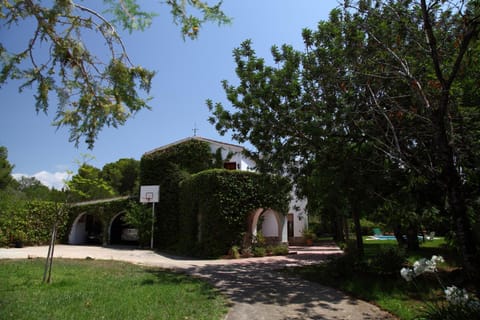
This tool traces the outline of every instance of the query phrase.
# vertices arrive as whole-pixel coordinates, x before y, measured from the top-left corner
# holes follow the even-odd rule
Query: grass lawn
[[[434,304],[444,300],[443,290],[435,276],[439,275],[446,285],[459,282],[455,269],[458,264],[452,251],[446,247],[444,239],[438,239],[421,244],[421,250],[407,253],[408,262],[412,263],[422,257],[430,259],[434,255],[441,255],[446,259],[446,263],[441,265],[440,272],[435,275],[431,274],[425,274],[415,279],[415,283],[405,281],[400,275],[400,269],[395,268],[393,272],[382,274],[368,269],[368,264],[361,264],[354,267],[357,262],[347,256],[342,257],[337,263],[329,263],[317,266],[311,266],[297,269],[293,271],[306,279],[339,289],[361,299],[374,303],[402,319],[416,319],[426,307],[426,303]],[[373,258],[377,253],[388,248],[398,247],[395,240],[364,240],[366,261]]]
[[[0,260],[0,319],[134,319],[222,319],[227,311],[227,302],[214,288],[202,281],[188,276],[158,269],[142,267],[120,262],[89,260],[54,260],[51,284],[42,284],[45,259],[35,259],[33,260]]]

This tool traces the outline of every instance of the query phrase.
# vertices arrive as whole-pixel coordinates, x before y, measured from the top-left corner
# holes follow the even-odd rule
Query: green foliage
[[[36,112],[51,111],[50,101],[52,94],[56,95],[59,103],[55,113],[54,126],[67,126],[70,130],[69,140],[77,145],[84,139],[89,148],[93,147],[100,131],[107,126],[118,127],[138,111],[151,108],[148,104],[150,98],[143,95],[149,93],[154,72],[133,64],[129,57],[125,45],[115,27],[116,23],[131,32],[138,29],[142,30],[149,26],[155,14],[142,10],[137,0],[125,0],[121,1],[103,0],[104,12],[111,14],[111,20],[96,9],[74,1],[55,1],[51,3],[28,1],[1,1],[0,27],[7,29],[20,28],[31,35],[19,50],[18,43],[0,42],[0,86],[5,84],[8,80],[21,80],[20,90],[29,87],[35,87]],[[183,36],[195,39],[203,23],[210,21],[222,24],[229,23],[230,19],[221,11],[221,2],[212,6],[203,1],[180,1],[174,0],[163,3],[170,7],[175,23],[180,23]],[[97,40],[106,46],[91,46]],[[42,59],[46,49],[49,54],[49,59]]]
[[[399,271],[406,262],[406,253],[404,249],[398,246],[388,246],[384,247],[381,247],[368,261],[369,270],[372,272],[383,275],[397,275]]]
[[[9,200],[3,199],[0,208],[0,246],[11,245],[14,241],[19,240],[28,245],[39,245],[49,243],[53,226],[57,222],[57,229],[58,239],[63,238],[67,234],[68,209],[65,205],[57,203],[45,201],[28,201],[11,199]]]
[[[13,165],[10,164],[8,160],[8,151],[6,147],[2,146],[0,146],[0,190],[4,189],[12,180],[12,178],[11,173],[13,169]]]
[[[183,181],[181,185],[180,208],[181,221],[180,230],[183,238],[179,239],[182,249],[196,248],[197,253],[204,256],[219,256],[227,253],[230,247],[242,243],[242,236],[246,229],[247,217],[257,208],[270,208],[279,212],[287,212],[290,186],[289,182],[284,178],[249,172],[214,169],[198,173]]]
[[[139,181],[140,161],[133,159],[121,159],[115,162],[106,164],[102,169],[100,177],[104,180],[114,189],[116,194],[123,195],[137,195],[139,191]]]
[[[129,201],[128,205],[124,219],[125,222],[131,225],[138,230],[139,240],[140,247],[141,246],[147,247],[150,246],[151,236],[152,217],[151,208],[133,201]]]
[[[210,21],[219,23],[217,25],[227,24],[231,23],[231,19],[224,14],[221,10],[222,1],[220,1],[216,4],[212,6],[208,5],[207,1],[195,0],[186,1],[178,0],[171,0],[166,2],[171,8],[171,12],[175,23],[181,25],[181,31],[184,38],[188,37],[195,40],[198,36],[199,30],[204,23]]]
[[[307,195],[312,212],[321,212],[326,220],[335,222],[350,214],[354,219],[357,236],[361,233],[359,218],[391,201],[393,210],[387,216],[409,225],[403,226],[410,235],[408,244],[415,247],[416,232],[421,220],[448,221],[455,230],[459,249],[463,250],[466,266],[473,266],[478,246],[472,234],[471,223],[478,220],[478,212],[472,219],[469,209],[479,197],[478,162],[480,151],[478,91],[473,84],[479,82],[478,61],[479,43],[477,37],[480,31],[477,2],[443,1],[441,6],[437,1],[360,1],[343,1],[343,6],[333,10],[328,21],[321,21],[316,30],[303,29],[304,50],[294,50],[291,45],[273,46],[271,51],[274,65],[267,65],[266,59],[257,56],[251,41],[247,40],[233,51],[238,79],[233,85],[226,81],[221,82],[230,105],[206,101],[212,115],[210,120],[221,134],[230,131],[234,139],[241,142],[248,141],[256,148],[253,157],[260,169],[270,173],[287,171],[298,186],[297,191]]]
[[[280,245],[268,246],[267,248],[267,252],[271,255],[275,256],[286,255],[289,253],[289,249],[287,244],[278,244]]]
[[[262,257],[266,256],[267,252],[267,249],[264,247],[259,246],[255,246],[254,248],[253,246],[252,252],[254,257]]]
[[[206,142],[195,140],[190,140],[183,143],[172,146],[168,148],[159,150],[143,156],[140,163],[141,170],[140,177],[141,185],[160,185],[160,201],[157,206],[156,214],[155,247],[167,248],[174,245],[178,242],[179,234],[179,206],[180,182],[192,174],[212,167],[212,156],[209,146]]]
[[[72,226],[75,219],[81,214],[90,214],[95,216],[101,224],[103,228],[101,233],[103,236],[102,243],[107,244],[110,224],[113,217],[125,211],[128,207],[130,203],[130,199],[127,197],[118,198],[109,200],[89,201],[91,202],[78,203],[69,207],[68,211],[68,215],[65,219],[68,227]],[[65,233],[61,241],[67,242],[69,234]]]
[[[443,303],[437,303],[427,304],[424,311],[423,311],[418,319],[433,320],[453,320],[474,319],[478,318],[478,313],[480,310],[480,304],[473,305],[465,304],[454,304],[445,302]]]
[[[83,201],[87,200],[108,198],[114,196],[115,192],[111,185],[106,182],[101,176],[101,171],[94,167],[86,164],[82,164],[76,175],[72,176],[72,179],[67,182],[68,187],[73,201]]]
[[[231,247],[229,255],[234,259],[239,259],[241,257],[240,252],[240,247],[235,245]]]

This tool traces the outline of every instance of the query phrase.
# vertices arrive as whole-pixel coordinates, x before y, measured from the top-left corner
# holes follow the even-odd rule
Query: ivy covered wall
[[[125,212],[129,205],[129,201],[136,201],[128,197],[119,197],[110,199],[80,203],[73,205],[68,208],[68,214],[66,218],[67,231],[62,234],[61,242],[67,243],[70,232],[75,220],[80,214],[89,214],[95,216],[100,221],[102,228],[101,234],[102,236],[101,242],[104,244],[108,244],[109,240],[109,232],[110,224],[113,218],[120,213]]]
[[[281,213],[287,213],[291,187],[287,180],[283,178],[242,171],[234,171],[212,168],[219,167],[218,153],[213,155],[208,142],[192,139],[170,147],[162,148],[146,154],[142,157],[140,165],[140,177],[141,185],[160,185],[160,198],[155,207],[156,227],[154,233],[154,247],[159,248],[170,248],[185,253],[206,256],[217,256],[227,253],[232,244],[239,244],[247,228],[247,216],[256,208],[271,208]]]
[[[158,248],[170,248],[178,243],[179,233],[179,204],[180,182],[187,178],[192,174],[211,168],[213,164],[213,158],[209,146],[206,142],[195,140],[190,140],[180,144],[171,146],[171,147],[146,154],[142,158],[140,164],[140,181],[141,185],[160,185],[160,196],[159,203],[155,205],[155,215],[154,246]]]
[[[181,183],[180,204],[180,232],[179,245],[182,250],[190,254],[195,253],[199,255],[215,257],[226,254],[233,245],[241,245],[248,226],[248,217],[255,210],[259,208],[270,208],[281,213],[287,213],[291,187],[287,179],[276,176],[264,175],[252,172],[215,169],[201,172],[193,175]]]

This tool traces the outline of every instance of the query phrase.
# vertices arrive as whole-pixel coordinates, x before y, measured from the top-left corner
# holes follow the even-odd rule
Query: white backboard
[[[159,196],[160,186],[158,185],[150,185],[146,186],[141,186],[140,191],[140,202],[143,203],[158,203],[159,201]]]

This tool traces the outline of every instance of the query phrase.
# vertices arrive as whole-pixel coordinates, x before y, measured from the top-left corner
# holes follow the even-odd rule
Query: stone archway
[[[248,220],[248,230],[247,234],[251,237],[255,237],[257,235],[258,231],[262,231],[262,233],[268,242],[273,244],[282,243],[286,243],[287,241],[284,230],[286,226],[285,217],[277,212],[271,209],[266,209],[260,208],[252,212]],[[259,222],[261,222],[261,230],[258,230]]]
[[[69,244],[81,245],[82,244],[96,244],[101,245],[103,237],[103,225],[100,219],[96,215],[89,213],[85,211],[79,214],[75,219],[73,223],[69,234],[68,241]]]
[[[121,211],[112,217],[109,224],[108,235],[109,233],[109,244],[135,245],[138,245],[138,230],[121,219],[126,213],[125,211]]]

